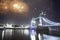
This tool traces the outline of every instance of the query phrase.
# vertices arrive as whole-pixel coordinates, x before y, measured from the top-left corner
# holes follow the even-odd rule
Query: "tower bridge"
[[[16,31],[17,33],[20,33],[20,34],[23,33],[23,34],[30,35],[31,40],[35,39],[34,40],[37,40],[37,39],[40,40],[42,39],[40,38],[41,36],[39,36],[40,34],[38,34],[38,36],[37,36],[37,32],[36,31],[37,28],[40,28],[38,31],[40,32],[41,29],[41,27],[49,27],[49,30],[50,30],[49,33],[52,30],[56,31],[57,30],[58,33],[60,32],[59,30],[60,29],[60,23],[56,23],[56,22],[51,21],[45,17],[46,14],[43,13],[44,12],[40,13],[39,17],[36,18],[32,18],[31,22],[30,22],[30,25],[26,25],[26,26],[22,25],[20,26],[20,25],[15,25],[13,26],[13,24],[4,24],[4,25],[0,25],[0,30],[3,30],[1,32],[2,35],[1,36],[2,36],[2,39],[1,40],[4,40],[4,36],[6,38],[7,37],[8,38],[8,37],[12,37],[12,34],[16,35],[16,33],[13,33],[13,30],[14,30],[14,32]],[[53,29],[51,29],[51,27],[55,27],[55,29],[54,28]],[[38,38],[36,39],[36,36],[39,37],[39,39]],[[20,29],[21,31],[19,31]],[[59,27],[59,29],[58,28]],[[24,31],[24,30],[26,30]],[[28,31],[26,32],[26,31]],[[56,29],[57,28],[57,29]],[[16,30],[17,30],[17,31]],[[59,34],[60,35],[60,34]],[[8,37],[7,37],[8,36]]]

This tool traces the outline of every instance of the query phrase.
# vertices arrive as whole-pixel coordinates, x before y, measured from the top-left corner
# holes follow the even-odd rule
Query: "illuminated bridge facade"
[[[47,19],[46,17],[43,16],[43,12],[42,12],[39,17],[36,18],[32,18],[30,25],[26,25],[24,26],[24,25],[22,25],[20,26],[20,25],[4,24],[4,25],[0,25],[0,40],[42,40],[42,36],[43,36],[44,39],[43,40],[50,40],[44,37],[49,37],[50,39],[53,39],[53,40],[58,40],[59,38],[56,37],[56,38],[51,36],[42,35],[39,33],[38,35],[35,30],[36,30],[36,29],[38,26],[42,26],[43,27],[44,26],[44,27],[47,27],[47,26],[60,26],[60,23],[56,23],[56,22],[54,22]],[[38,20],[39,19],[39,20]],[[38,20],[38,21],[37,20]]]

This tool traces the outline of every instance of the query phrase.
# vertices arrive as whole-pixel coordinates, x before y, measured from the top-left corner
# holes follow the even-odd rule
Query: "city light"
[[[35,24],[37,22],[34,20],[30,21]]]
[[[10,27],[8,28],[12,27],[12,24],[6,24],[6,27]]]
[[[42,37],[40,33],[38,35],[39,40],[42,40]]]
[[[36,22],[34,18],[32,18],[31,23],[31,27],[35,26],[36,24]]]
[[[31,40],[36,40],[36,31],[34,30],[30,30],[30,36]]]
[[[5,35],[7,36],[9,36],[7,35],[12,36],[12,31],[14,30],[10,29],[5,29],[7,30],[3,30],[5,31]],[[12,24],[6,24],[6,26],[4,27],[8,28],[12,28]]]
[[[35,35],[29,35],[31,36],[31,40],[36,40],[36,39]]]
[[[29,35],[29,30],[27,29],[25,29],[24,32],[25,35]]]
[[[29,35],[29,33],[30,33],[28,29],[25,29],[24,32],[25,35]],[[27,25],[23,28],[29,28],[31,26]]]
[[[23,28],[29,28],[31,26],[27,25]]]
[[[2,40],[3,40],[4,36],[4,29],[2,32]]]

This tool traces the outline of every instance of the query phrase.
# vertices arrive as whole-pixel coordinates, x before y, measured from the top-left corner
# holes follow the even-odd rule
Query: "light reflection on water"
[[[30,32],[29,30],[26,30],[27,31],[23,30],[23,33],[25,34],[23,35],[24,38],[24,35],[29,36],[30,35],[31,40],[38,40],[36,39],[36,31],[32,30]],[[43,38],[42,38],[43,40],[60,40],[60,37],[56,37],[56,36],[45,35],[45,34],[43,34]],[[20,32],[18,30],[15,31],[17,32],[17,35],[20,35],[21,32],[21,29]],[[9,30],[6,32],[7,34],[12,35],[10,33],[12,33],[12,32],[10,32],[10,30]],[[39,35],[38,35],[39,37],[38,38],[39,38],[39,40],[41,40]],[[31,33],[28,35],[28,33]],[[10,33],[8,33],[9,31]],[[29,31],[29,32],[28,31]],[[15,34],[15,33],[14,33]]]
[[[43,38],[43,40],[60,40],[60,37],[53,36],[49,35],[45,35],[44,33]]]

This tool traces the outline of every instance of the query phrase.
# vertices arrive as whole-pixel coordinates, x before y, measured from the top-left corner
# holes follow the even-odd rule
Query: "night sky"
[[[27,3],[29,6],[29,11],[26,13],[20,14],[22,13],[17,13],[9,11],[7,12],[4,10],[3,12],[1,8],[0,9],[0,24],[10,23],[15,24],[29,24],[31,19],[39,16],[39,15],[42,11],[45,12],[46,16],[48,19],[56,22],[60,22],[60,1],[58,0],[23,0],[23,2]],[[0,3],[2,3],[2,0],[0,0]]]

